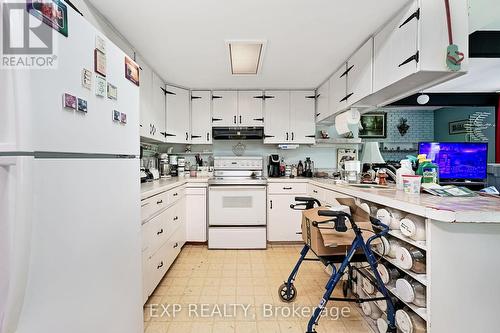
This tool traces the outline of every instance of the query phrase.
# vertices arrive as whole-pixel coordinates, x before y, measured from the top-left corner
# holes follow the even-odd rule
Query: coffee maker
[[[273,154],[269,156],[268,169],[268,177],[279,177],[280,175],[280,159],[279,155],[275,154]]]

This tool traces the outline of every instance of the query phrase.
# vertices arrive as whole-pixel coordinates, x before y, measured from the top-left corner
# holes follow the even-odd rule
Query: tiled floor
[[[298,291],[297,297],[294,303],[283,303],[278,296],[278,288],[289,274],[298,257],[301,246],[271,246],[266,250],[208,250],[206,246],[186,245],[179,256],[148,301],[144,309],[145,333],[165,333],[169,332],[184,333],[226,332],[245,333],[257,332],[262,333],[304,333],[310,316],[308,312],[313,310],[320,300],[328,276],[319,262],[304,262],[299,272],[295,285]],[[328,332],[343,333],[364,333],[373,331],[360,314],[358,306],[349,303],[329,302],[327,308],[330,316],[323,317],[316,329],[318,333]]]

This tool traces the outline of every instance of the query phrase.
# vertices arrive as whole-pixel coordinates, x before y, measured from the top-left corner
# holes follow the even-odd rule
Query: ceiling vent
[[[236,75],[257,75],[260,69],[266,42],[261,40],[247,41],[242,41],[226,41],[229,53],[231,74]]]

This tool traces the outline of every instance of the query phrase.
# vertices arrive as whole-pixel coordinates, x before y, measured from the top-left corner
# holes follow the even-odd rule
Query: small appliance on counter
[[[280,159],[279,155],[275,154],[273,154],[269,156],[268,170],[268,177],[280,177]]]
[[[164,153],[162,153],[161,155],[160,153],[159,163],[159,167],[160,177],[162,178],[166,178],[171,177],[170,173],[171,171],[168,154]]]
[[[311,178],[313,177],[314,169],[314,162],[309,158],[311,157],[306,157],[306,159],[304,165],[304,169],[303,176],[306,177]]]
[[[170,175],[174,177],[178,176],[178,156],[176,155],[169,155],[170,173]]]

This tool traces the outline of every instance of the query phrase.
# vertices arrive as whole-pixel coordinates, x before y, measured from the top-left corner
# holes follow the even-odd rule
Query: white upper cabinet
[[[347,65],[343,64],[332,76],[330,79],[329,88],[330,93],[329,98],[330,115],[334,115],[347,107],[346,97],[347,95],[347,84],[346,77]]]
[[[374,36],[374,90],[378,91],[416,72],[418,68],[419,59],[418,44],[418,25],[420,16],[420,12],[417,1],[413,1],[378,33]],[[444,55],[442,60],[444,61]]]
[[[154,71],[152,74],[152,97],[151,101],[152,105],[152,121],[153,131],[151,137],[152,138],[158,141],[164,141],[165,137],[165,109],[166,105],[165,92],[165,82]]]
[[[290,96],[290,136],[289,138],[292,143],[310,144],[315,143],[315,134],[316,130],[315,123],[315,92],[311,90],[312,91],[291,91]]]
[[[287,142],[290,138],[290,91],[266,91],[266,98],[264,104],[264,116],[265,120],[264,131],[264,144],[274,144]]]
[[[168,85],[166,87],[166,142],[173,143],[190,143],[190,94],[188,90]]]
[[[267,91],[264,106],[264,115],[265,119],[264,134],[264,144],[278,144],[282,143],[299,144],[315,143],[315,91],[310,91]]]
[[[320,86],[317,90],[316,95],[317,95],[316,102],[316,121],[321,121],[325,119],[331,115],[329,104],[330,84],[330,80],[328,80]]]
[[[212,131],[211,92],[209,91],[191,91],[191,144],[212,144],[212,137],[211,133]]]
[[[370,38],[361,48],[357,50],[347,63],[347,90],[346,101],[349,106],[355,104],[362,99],[372,93],[373,55],[373,38]]]
[[[264,95],[262,91],[238,91],[238,107],[237,124],[238,126],[255,127],[262,127],[264,123],[263,112],[263,99]]]
[[[212,111],[213,113],[212,126],[215,127],[238,126],[238,119],[237,115],[238,109],[238,91],[212,91]]]
[[[153,77],[153,73],[151,69],[142,59],[138,58],[137,62],[141,68],[140,75],[140,136],[148,138],[152,138],[152,126],[153,118],[152,105]]]

